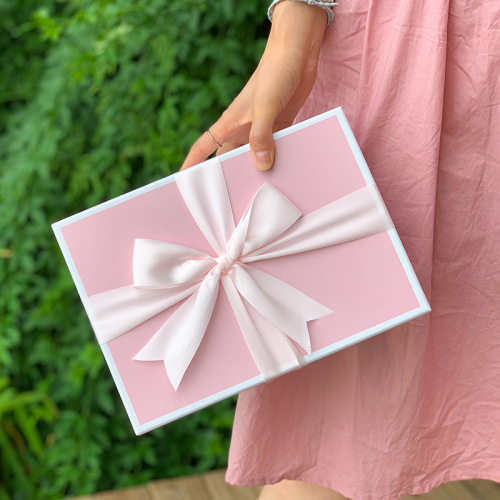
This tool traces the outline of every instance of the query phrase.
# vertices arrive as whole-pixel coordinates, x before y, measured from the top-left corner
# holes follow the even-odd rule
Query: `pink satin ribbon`
[[[311,346],[307,322],[334,312],[290,285],[248,264],[254,261],[289,255],[365,237],[382,232],[394,227],[375,184],[368,185],[305,216],[282,194],[266,181],[255,193],[239,223],[235,225],[221,164],[218,158],[213,158],[200,168],[188,169],[176,175],[176,182],[188,208],[201,231],[216,253],[217,258],[195,249],[163,241],[135,239],[133,256],[133,284],[91,296],[83,300],[99,343],[103,344],[127,332],[162,311],[186,299],[133,359],[145,361],[163,361],[172,386],[177,389],[204,336],[215,305],[220,282],[224,289],[251,354],[265,381],[287,371],[298,368],[308,363],[289,339],[293,340],[310,355]]]

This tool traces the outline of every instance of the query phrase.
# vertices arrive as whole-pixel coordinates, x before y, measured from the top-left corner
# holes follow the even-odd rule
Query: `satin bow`
[[[305,365],[306,361],[290,340],[294,341],[310,355],[311,345],[307,322],[331,314],[331,310],[283,281],[250,265],[251,262],[293,254],[365,237],[394,227],[375,185],[368,185],[305,216],[281,193],[267,182],[263,183],[251,200],[239,223],[235,225],[221,164],[218,158],[212,158],[200,168],[188,169],[176,175],[176,183],[187,206],[195,221],[217,256],[169,242],[135,238],[133,256],[133,285],[104,292],[83,300],[99,342],[104,343],[123,334],[162,311],[185,299],[181,304],[133,359],[145,361],[163,360],[172,387],[177,390],[183,376],[201,343],[214,309],[221,281],[251,355],[265,381],[285,372]]]

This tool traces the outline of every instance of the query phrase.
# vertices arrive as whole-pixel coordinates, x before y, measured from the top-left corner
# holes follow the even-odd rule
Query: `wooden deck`
[[[213,471],[200,475],[172,479],[152,481],[144,486],[130,488],[100,493],[88,496],[75,497],[67,500],[216,500],[257,500],[261,489],[260,487],[240,487],[232,486],[225,483],[225,471]],[[500,500],[500,484],[486,480],[475,479],[464,481],[453,481],[442,485],[428,493],[421,495],[408,496],[400,500]]]

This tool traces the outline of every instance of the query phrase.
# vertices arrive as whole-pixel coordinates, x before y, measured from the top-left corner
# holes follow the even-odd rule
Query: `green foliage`
[[[38,423],[44,420],[50,422],[57,413],[57,409],[46,395],[32,392],[16,393],[15,389],[10,385],[10,379],[0,377],[0,464],[6,480],[6,484],[0,486],[0,493],[8,497],[9,484],[11,480],[13,485],[17,485],[25,496],[32,499],[36,495],[34,485],[29,479],[28,473],[32,472],[34,463],[43,456],[44,450],[42,437],[37,427]]]
[[[60,219],[176,171],[193,141],[216,119],[238,93],[259,61],[269,27],[265,14],[268,1],[204,0],[0,0],[0,282],[0,499],[52,499],[127,486],[158,478],[177,476],[225,466],[235,400],[231,399],[140,437],[135,437],[49,225]]]

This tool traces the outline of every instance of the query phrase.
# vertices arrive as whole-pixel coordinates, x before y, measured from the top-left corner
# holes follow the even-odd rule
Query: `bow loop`
[[[301,217],[302,213],[292,202],[270,184],[265,181],[254,195],[236,228],[231,236],[227,246],[229,253],[237,259],[270,243],[283,233]]]
[[[184,246],[168,242],[146,239],[135,239],[133,255],[133,285],[137,288],[151,289],[170,288],[201,281],[214,264],[214,258],[203,252]]]

